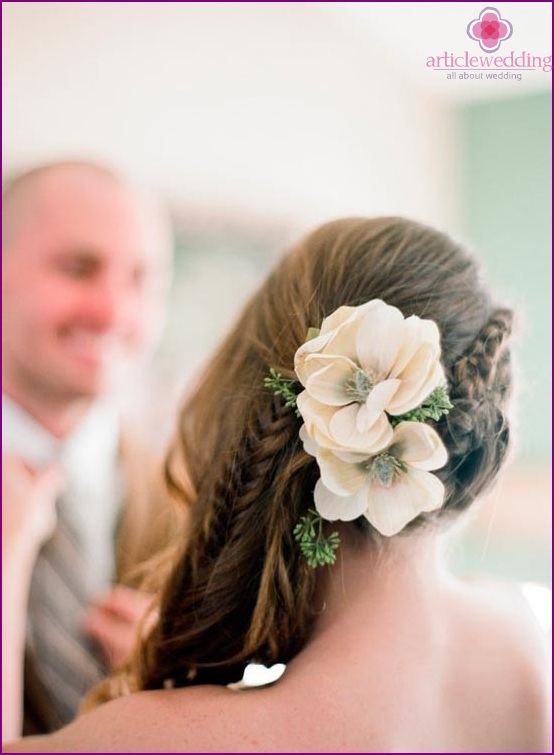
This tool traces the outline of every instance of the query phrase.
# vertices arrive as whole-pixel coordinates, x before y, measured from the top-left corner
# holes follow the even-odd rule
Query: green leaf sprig
[[[272,390],[275,395],[282,396],[286,407],[295,409],[296,416],[301,416],[297,408],[297,396],[302,387],[298,380],[285,378],[272,367],[269,371],[269,376],[264,378],[264,387]]]
[[[299,543],[301,552],[312,569],[319,566],[332,565],[336,562],[336,551],[340,546],[340,537],[338,532],[334,531],[326,538],[323,533],[323,519],[316,510],[310,509],[307,515],[302,516],[294,528],[293,533],[295,540]]]
[[[393,427],[404,421],[424,422],[429,419],[437,421],[444,415],[449,413],[453,406],[450,400],[445,386],[439,386],[433,390],[425,400],[416,408],[402,415],[396,416],[389,416],[390,422]]]

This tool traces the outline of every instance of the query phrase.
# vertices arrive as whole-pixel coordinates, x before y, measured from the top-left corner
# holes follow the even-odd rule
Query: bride
[[[508,405],[511,388],[509,341],[512,313],[492,304],[474,260],[446,235],[403,218],[343,219],[317,229],[285,257],[248,305],[184,404],[166,466],[168,487],[187,518],[187,534],[153,568],[168,572],[135,654],[119,672],[91,693],[78,720],[53,735],[21,740],[4,747],[7,752],[549,752],[544,642],[515,587],[483,578],[459,579],[448,572],[444,555],[453,522],[493,483],[509,449]],[[22,487],[28,516],[21,524],[32,556],[47,533],[52,484],[40,479]],[[278,682],[252,690],[236,684],[248,663],[287,664]],[[19,702],[7,695],[8,726],[17,720]],[[17,627],[20,596],[6,608]],[[10,574],[25,574],[25,564],[11,561]],[[17,631],[4,653],[18,655]]]

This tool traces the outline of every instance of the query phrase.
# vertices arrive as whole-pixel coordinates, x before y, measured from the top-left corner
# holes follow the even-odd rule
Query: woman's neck
[[[315,640],[331,631],[355,631],[356,626],[366,627],[378,617],[395,622],[403,615],[422,616],[435,610],[438,598],[452,580],[444,564],[443,553],[444,538],[433,531],[414,532],[385,541],[378,547],[370,541],[364,542],[356,532],[354,536],[348,527],[341,526],[341,547],[338,552],[336,563],[323,574],[317,591],[316,600],[319,607],[311,638]]]

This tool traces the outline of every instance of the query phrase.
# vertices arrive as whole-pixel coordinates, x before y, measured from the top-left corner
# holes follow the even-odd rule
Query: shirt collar
[[[62,447],[62,443],[54,437],[13,400],[2,393],[2,451],[19,456],[32,466],[41,467],[48,465],[59,459]]]
[[[59,440],[52,435],[11,398],[2,394],[2,451],[20,456],[33,466],[42,467],[58,461],[67,473],[93,477],[107,463],[113,464],[113,460],[117,455],[117,448],[119,441],[120,423],[117,413],[106,403],[99,402],[93,405],[78,425],[66,438]]]

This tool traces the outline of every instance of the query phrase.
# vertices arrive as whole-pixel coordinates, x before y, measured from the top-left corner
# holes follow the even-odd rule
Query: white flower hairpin
[[[357,307],[340,307],[322,322],[321,330],[310,329],[306,342],[296,351],[294,365],[298,381],[284,379],[273,370],[264,385],[283,397],[287,406],[294,407],[305,422],[299,431],[305,451],[317,460],[321,475],[314,490],[315,509],[301,519],[293,532],[311,567],[334,563],[340,542],[338,532],[324,538],[321,520],[348,521],[364,516],[382,535],[393,536],[421,513],[439,508],[444,500],[444,486],[432,471],[441,468],[447,462],[447,452],[437,432],[424,422],[429,419],[436,421],[452,407],[445,386],[445,376],[440,360],[440,334],[435,322],[414,316],[405,318],[398,309],[377,299]]]

